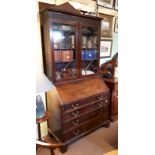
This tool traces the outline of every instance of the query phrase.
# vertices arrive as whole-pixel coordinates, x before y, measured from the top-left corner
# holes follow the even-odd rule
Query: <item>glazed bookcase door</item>
[[[52,31],[50,33],[50,38],[52,45],[51,45],[53,48],[53,56],[54,64],[53,64],[55,72],[54,71],[55,77],[55,81],[60,82],[58,81],[73,79],[78,77],[77,63],[77,59],[76,44],[76,25],[66,24],[57,22],[53,22],[51,27],[52,29]]]
[[[84,76],[92,75],[97,73],[98,69],[98,63],[99,65],[98,59],[99,49],[98,40],[96,39],[100,38],[98,36],[98,29],[96,27],[82,26],[81,31],[81,75]]]

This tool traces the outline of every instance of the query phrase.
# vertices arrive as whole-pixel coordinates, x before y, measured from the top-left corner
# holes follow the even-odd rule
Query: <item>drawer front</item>
[[[94,118],[95,119],[92,119],[86,123],[81,124],[81,125],[74,128],[70,130],[64,131],[63,133],[64,141],[66,141],[77,137],[81,135],[82,134],[83,134],[88,131],[102,124],[106,121],[109,120],[109,113],[104,113],[106,114],[103,114]]]
[[[80,107],[76,109],[78,110],[74,110],[74,108],[72,111],[64,113],[62,113],[62,118],[63,122],[78,118],[81,116],[86,115],[84,114],[90,113],[98,109],[102,109],[103,112],[105,112],[109,109],[107,107],[109,104],[109,99],[105,98],[106,99],[102,99],[101,101],[98,100],[88,106],[82,108]]]
[[[90,113],[87,113],[87,114],[77,118],[75,119],[70,120],[72,121],[63,122],[63,128],[65,131],[72,128],[80,126],[82,123],[86,122],[91,119],[95,118],[97,116],[101,115],[105,113],[108,113],[109,108],[108,107],[108,106],[103,107],[105,108],[101,108],[94,111]]]
[[[104,93],[102,94],[101,94],[94,96],[89,97],[85,99],[81,100],[68,104],[64,104],[62,107],[62,111],[64,112],[68,112],[72,110],[75,110],[82,106],[86,106],[90,104],[92,104],[92,102],[102,101],[103,100],[109,98],[110,93],[109,95],[109,93]]]

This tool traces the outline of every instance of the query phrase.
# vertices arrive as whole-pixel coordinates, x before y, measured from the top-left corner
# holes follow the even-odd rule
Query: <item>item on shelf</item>
[[[58,72],[56,72],[56,78],[57,80],[61,79],[61,74],[58,70]]]
[[[92,48],[92,42],[89,38],[88,43],[88,48]]]
[[[82,50],[81,54],[82,52],[82,60],[85,60],[85,50]]]
[[[61,47],[60,44],[61,43],[54,43],[54,48],[57,49]]]
[[[97,38],[96,36],[90,36],[88,40],[88,48],[96,48]]]
[[[92,60],[97,59],[97,50],[82,50],[82,60]]]
[[[70,69],[72,70],[72,76],[77,76],[77,69],[75,68]]]
[[[71,26],[66,25],[62,25],[61,28],[62,30],[69,31],[71,30]]]
[[[86,52],[86,56],[87,60],[92,60],[93,58],[93,54],[92,50],[87,50]]]
[[[87,48],[87,38],[88,37],[84,36],[82,38],[82,48]]]
[[[67,68],[67,72],[70,78],[71,76],[72,78],[72,69],[71,68]]]
[[[90,70],[82,70],[82,75],[87,75],[94,74],[94,72]]]
[[[92,50],[93,52],[92,51],[93,57],[93,59],[97,59],[97,50]]]
[[[73,61],[73,51],[71,50],[63,50],[61,54],[61,61],[64,62]]]
[[[71,48],[75,48],[74,45],[74,38],[75,36],[74,35],[70,35],[69,38],[69,47]]]
[[[93,39],[93,48],[97,48],[97,36],[94,36]]]
[[[67,78],[69,76],[67,71],[68,70],[64,69],[62,71],[62,76],[63,78]]]
[[[54,52],[54,56],[55,62],[60,62],[61,60],[61,51],[59,50],[55,50]]]

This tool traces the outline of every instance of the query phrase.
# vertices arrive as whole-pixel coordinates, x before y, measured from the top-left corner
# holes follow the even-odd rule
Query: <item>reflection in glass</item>
[[[60,23],[53,23],[53,36],[54,48],[59,49],[70,49],[75,48],[75,27],[71,25],[62,24]]]
[[[53,33],[54,37],[54,43],[59,43],[60,42],[65,38],[62,33],[58,31],[54,31]]]

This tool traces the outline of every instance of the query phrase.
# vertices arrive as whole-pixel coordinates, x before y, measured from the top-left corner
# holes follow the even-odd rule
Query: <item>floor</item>
[[[103,155],[103,154],[118,148],[118,122],[116,121],[112,123],[111,123],[109,128],[102,127],[87,135],[72,143],[68,146],[68,148],[67,152],[62,154],[57,148],[55,151],[55,155]],[[37,155],[50,155],[50,153],[48,149],[43,148],[39,148],[37,152]]]

